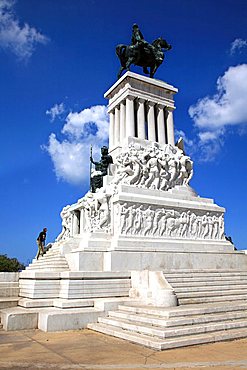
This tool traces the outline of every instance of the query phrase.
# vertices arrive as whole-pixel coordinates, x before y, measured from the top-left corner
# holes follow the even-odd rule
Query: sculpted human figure
[[[196,215],[194,214],[196,213],[191,213],[190,218],[190,225],[189,232],[192,238],[193,237],[197,237],[198,233],[198,227],[199,221]]]
[[[141,205],[141,206],[137,208],[136,213],[135,219],[134,222],[134,228],[133,233],[136,234],[140,234],[143,222],[143,217],[142,213],[143,205]]]
[[[160,165],[161,169],[160,167],[160,190],[166,190],[168,189],[168,185],[170,177],[171,176],[169,172],[168,158],[166,157],[169,157],[165,154],[163,158],[158,159],[158,161]]]
[[[159,236],[163,236],[165,235],[167,230],[166,231],[167,227],[167,219],[172,216],[170,215],[169,211],[163,209],[161,218],[160,219],[159,226],[160,224],[159,228],[159,232],[158,230]]]
[[[60,215],[62,219],[62,230],[61,232],[56,239],[56,241],[59,241],[64,240],[70,236],[71,231],[72,215],[69,209],[70,209],[70,205],[68,205],[64,207],[61,212]]]
[[[127,223],[126,231],[125,232],[126,234],[130,232],[131,233],[133,225],[136,212],[136,209],[135,211],[134,206],[130,206],[129,209]]]
[[[95,166],[95,170],[92,172],[91,177],[91,189],[93,193],[95,193],[97,189],[101,188],[103,185],[103,176],[107,175],[107,171],[109,164],[113,163],[112,157],[108,154],[108,148],[104,145],[101,149],[101,160],[98,162],[94,161],[92,155],[90,156],[90,160]]]
[[[153,220],[152,236],[153,235],[155,235],[159,227],[159,222],[163,212],[162,211],[161,209],[157,209],[155,212]]]
[[[184,211],[180,216],[179,221],[180,221],[179,236],[184,237],[186,236],[189,224],[189,214],[186,214],[188,213]]]
[[[141,31],[140,30],[138,25],[137,24],[133,24],[132,31],[131,45],[133,45],[133,46],[141,51],[145,48],[153,55],[154,53],[154,47],[145,40]],[[147,69],[144,73],[148,73]]]
[[[208,238],[211,239],[212,239],[213,233],[213,229],[214,223],[213,218],[211,214],[208,214],[207,221],[208,219],[208,229],[209,227],[208,234]]]
[[[145,224],[145,229],[144,227],[143,235],[145,236],[150,233],[151,230],[153,225],[154,211],[150,209],[152,208],[149,206],[146,211],[145,211],[143,216]]]
[[[149,153],[150,158],[147,162],[147,167],[149,171],[149,175],[147,180],[145,182],[145,186],[148,188],[154,189],[158,189],[159,187],[160,179],[159,174],[158,159],[156,156],[155,150]]]
[[[212,221],[213,219],[213,224],[212,239],[217,239],[219,234],[219,221],[217,217],[215,216],[217,215],[213,215]]]
[[[100,191],[100,190],[96,192],[95,196],[96,206],[96,210],[98,210],[99,216],[99,222],[98,227],[101,228],[108,225],[110,220],[110,208],[109,210],[108,198],[109,196],[104,189],[104,191]]]
[[[170,187],[173,187],[175,182],[175,181],[179,175],[180,170],[180,166],[179,161],[174,158],[175,157],[170,157],[168,161],[169,171],[170,176],[169,183],[170,183]]]
[[[225,236],[224,231],[224,217],[222,213],[219,217],[219,239],[223,240],[225,238],[224,234]]]
[[[138,157],[131,156],[129,160],[129,166],[130,164],[132,171],[133,169],[133,173],[127,180],[127,181],[130,185],[138,183],[140,181],[141,171],[141,165],[137,158]]]
[[[127,217],[129,210],[128,211],[127,203],[125,203],[121,206],[120,215],[120,233],[124,233],[123,232],[126,227],[126,223]]]
[[[180,185],[187,185],[191,179],[193,175],[193,163],[190,158],[190,157],[187,156],[182,154],[180,157],[179,161],[180,163],[180,173],[178,177],[178,181]]]
[[[202,220],[202,237],[203,239],[206,238],[207,234],[208,236],[209,231],[208,216],[208,211],[206,215],[203,215]]]

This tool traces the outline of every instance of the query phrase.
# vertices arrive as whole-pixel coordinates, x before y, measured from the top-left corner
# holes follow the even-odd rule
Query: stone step
[[[187,287],[205,287],[209,286],[216,287],[224,286],[241,285],[247,285],[247,279],[242,279],[244,280],[226,280],[220,281],[222,280],[208,281],[203,281],[205,282],[198,281],[182,282],[172,282],[173,289],[174,288],[183,288],[187,289]]]
[[[67,261],[62,260],[59,260],[55,261],[45,261],[39,262],[29,265],[26,269],[33,267],[42,267],[40,268],[47,266],[65,265],[69,265],[67,263]]]
[[[199,304],[194,304],[183,306],[179,306],[172,308],[161,308],[148,306],[132,305],[131,306],[127,305],[119,305],[117,309],[129,313],[141,315],[144,314],[158,316],[162,318],[172,318],[181,317],[195,315],[201,315],[213,313],[219,313],[232,312],[242,310],[247,310],[247,301],[240,301],[238,302],[229,302],[226,306],[225,302],[220,302],[215,304],[206,302],[208,303],[197,305]]]
[[[178,274],[185,273],[211,273],[209,272],[218,273],[229,273],[229,272],[233,273],[246,272],[246,270],[240,269],[178,269],[168,269],[164,270],[164,273],[169,274]]]
[[[242,298],[245,299],[247,298],[247,291],[247,287],[244,288],[239,290],[237,289],[220,290],[202,291],[193,291],[185,292],[184,290],[181,292],[177,292],[177,290],[175,290],[176,294],[179,299],[184,298],[189,298],[212,297],[213,300],[215,298],[213,297],[229,296],[227,295],[231,296],[244,295],[246,298]]]
[[[217,292],[223,292],[221,293],[228,291],[233,291],[233,287],[235,292],[235,290],[247,291],[247,284],[245,285],[233,285],[235,286],[229,285],[223,285],[215,286],[217,285],[211,286],[203,286],[197,287],[199,286],[181,287],[175,287],[173,283],[173,287],[175,290],[177,295],[179,295],[179,293],[186,294],[191,294],[188,292],[202,292],[206,294],[210,292],[217,294]]]
[[[175,277],[174,278],[168,277],[165,275],[164,275],[167,280],[170,284],[177,283],[182,283],[186,282],[190,283],[197,282],[212,282],[225,281],[223,280],[227,281],[229,280],[229,276],[223,276],[219,277],[215,276],[206,276],[206,275],[199,277]],[[246,276],[236,275],[237,276],[232,276],[231,281],[238,280],[246,280],[247,276],[247,273]]]
[[[86,325],[90,329],[101,333],[113,336],[123,339],[145,346],[150,347],[157,350],[162,350],[200,344],[209,343],[228,340],[232,339],[247,338],[247,333],[246,328],[238,329],[232,329],[219,331],[212,333],[200,334],[164,339],[157,338],[142,334],[132,332],[119,328],[107,325],[100,323],[94,323]]]
[[[19,291],[19,287],[8,287],[4,288],[0,286],[0,300],[1,298],[1,297],[5,297],[18,296]]]
[[[27,271],[34,270],[49,270],[60,271],[67,270],[69,269],[68,265],[63,263],[64,264],[45,265],[47,264],[39,265],[33,265],[26,268]]]
[[[208,322],[210,323],[188,325],[180,326],[169,328],[159,326],[149,325],[148,324],[142,325],[138,323],[134,323],[127,320],[118,320],[113,318],[105,317],[99,317],[98,322],[113,326],[119,327],[126,330],[157,337],[162,338],[166,338],[177,337],[185,335],[189,335],[220,331],[221,330],[233,329],[247,327],[247,320],[245,319],[227,320],[227,319],[221,322],[214,323]]]
[[[50,258],[48,257],[42,257],[37,260],[35,259],[33,263],[35,264],[50,263],[54,263],[56,261],[63,261],[67,262],[65,258],[66,257],[60,256],[62,255],[59,255],[55,256],[51,256]]]
[[[15,297],[1,297],[0,300],[0,309],[4,309],[6,308],[13,307],[17,306],[19,298],[20,297],[13,296]]]
[[[225,277],[231,277],[229,278],[242,276],[247,277],[247,271],[242,270],[236,271],[238,270],[230,270],[224,271],[218,270],[212,271],[214,270],[206,270],[198,272],[194,270],[188,270],[188,272],[179,272],[177,271],[173,273],[171,273],[164,271],[164,274],[166,278],[201,278],[208,277],[206,278],[214,277],[218,278],[220,277],[224,278]]]
[[[192,297],[186,298],[178,298],[179,305],[194,304],[208,303],[219,302],[226,302],[224,303],[228,305],[229,303],[229,301],[234,302],[246,300],[247,302],[247,294],[245,295],[231,295],[227,296],[227,295],[222,296],[208,297],[200,297],[190,298]]]
[[[225,312],[221,313],[212,313],[206,314],[185,316],[181,316],[174,318],[162,318],[159,316],[144,314],[137,314],[137,315],[122,311],[118,310],[118,311],[108,311],[109,318],[113,318],[121,320],[127,320],[132,322],[143,323],[159,326],[171,327],[183,325],[189,325],[203,323],[214,322],[218,322],[226,320],[232,320],[236,319],[247,318],[247,306],[245,310],[241,310],[237,311],[227,312],[227,317]]]

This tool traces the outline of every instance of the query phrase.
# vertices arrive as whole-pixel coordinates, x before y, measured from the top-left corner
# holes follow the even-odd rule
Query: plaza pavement
[[[168,350],[159,352],[122,340],[108,336],[85,329],[84,330],[50,333],[41,332],[40,330],[28,330],[12,332],[6,332],[0,329],[0,369],[22,370],[26,369],[30,370],[35,369],[48,369],[71,370],[75,369],[94,370],[139,370],[150,369],[154,370],[161,369],[177,369],[181,370],[190,369],[236,370],[241,369],[247,369],[247,339]]]

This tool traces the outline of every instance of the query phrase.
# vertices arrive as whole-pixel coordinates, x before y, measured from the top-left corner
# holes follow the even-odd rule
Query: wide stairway
[[[87,328],[159,350],[227,340],[247,337],[247,271],[227,270],[187,270],[173,271],[164,271],[165,277],[174,289],[178,298],[179,306],[170,308],[161,308],[137,305],[120,305],[116,311],[110,311],[108,317],[100,317],[97,323],[88,324]]]
[[[60,253],[61,244],[58,242],[59,243],[54,243],[50,249],[42,256],[41,255],[37,261],[36,257],[29,266],[26,267],[26,270],[30,271],[31,270],[46,270],[57,271],[57,272],[61,271],[65,271],[69,270],[69,267],[66,259],[65,256]]]

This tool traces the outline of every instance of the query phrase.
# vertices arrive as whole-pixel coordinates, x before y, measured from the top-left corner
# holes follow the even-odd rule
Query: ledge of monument
[[[43,271],[27,270],[23,270],[25,271],[20,272],[19,278],[21,279],[25,279],[48,280],[55,280],[60,279],[60,272],[48,271],[49,270]]]
[[[123,279],[130,278],[130,272],[122,272],[118,271],[114,272],[108,271],[103,272],[99,271],[64,271],[66,272],[61,272],[61,278],[64,279],[86,280],[99,279]]]
[[[177,193],[175,194],[171,191],[166,191],[140,188],[133,185],[120,184],[119,187],[118,193],[114,195],[113,202],[122,201],[126,202],[127,201],[139,203],[153,204],[165,206],[165,205],[170,206],[181,208],[195,209],[199,209],[208,211],[225,212],[225,208],[215,204],[213,199],[207,198],[202,198],[198,196],[193,196],[182,194]]]
[[[156,79],[141,75],[133,72],[127,71],[124,75],[111,86],[104,95],[105,98],[111,98],[111,96],[110,96],[114,91],[117,88],[122,84],[130,81],[133,80],[137,80],[166,90],[173,94],[177,93],[179,89],[161,80]]]

